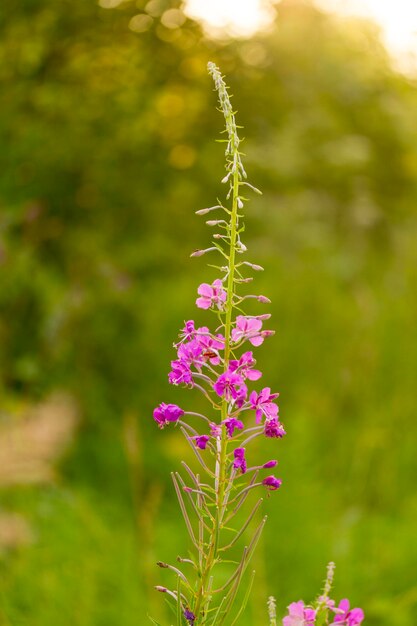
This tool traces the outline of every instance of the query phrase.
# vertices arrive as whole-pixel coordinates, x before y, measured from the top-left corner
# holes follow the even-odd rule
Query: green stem
[[[203,624],[205,620],[204,615],[201,622],[199,614],[201,610],[206,604],[206,591],[211,572],[217,560],[219,544],[219,537],[225,512],[224,500],[225,492],[227,457],[227,446],[228,442],[226,428],[224,425],[217,453],[216,470],[216,513],[209,538],[209,546],[204,568],[201,574],[201,582],[197,594],[195,609],[197,624]],[[233,305],[236,244],[237,236],[239,181],[239,173],[236,165],[233,174],[232,199],[232,207],[230,223],[230,239],[229,272],[228,277],[224,327],[225,338],[224,361],[224,372],[228,371],[231,351],[230,343],[231,339]],[[228,401],[223,397],[221,408],[222,423],[228,416]],[[233,150],[237,152],[237,148],[233,145]]]

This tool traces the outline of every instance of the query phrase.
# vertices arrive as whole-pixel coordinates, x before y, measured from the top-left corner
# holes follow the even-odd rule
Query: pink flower
[[[243,316],[237,316],[236,321],[236,327],[233,329],[231,334],[233,342],[237,343],[239,341],[248,339],[251,344],[255,346],[258,346],[262,344],[264,340],[260,333],[262,326],[262,322],[260,319]]]
[[[271,389],[267,387],[261,390],[259,394],[255,391],[252,392],[249,399],[251,404],[251,408],[256,410],[256,422],[260,423],[263,414],[266,419],[278,419],[278,407],[275,403],[271,402],[280,395],[277,393],[271,393]]]
[[[277,490],[282,484],[282,480],[275,477],[275,476],[271,475],[267,477],[262,481],[263,485],[267,487],[267,489],[273,491],[273,490]]]
[[[177,352],[179,360],[191,366],[192,365],[200,370],[204,364],[204,359],[202,355],[203,350],[201,346],[197,340],[192,340],[185,343],[180,344]]]
[[[222,429],[220,424],[217,424],[213,422],[210,422],[210,432],[213,437],[220,438],[222,435]]]
[[[153,416],[159,427],[159,428],[163,429],[167,425],[172,422],[176,422],[184,415],[184,411],[181,408],[174,404],[168,404],[162,403],[153,411]]]
[[[197,447],[201,449],[201,450],[205,450],[207,446],[207,444],[210,438],[208,435],[201,435],[197,436],[191,437],[191,439],[194,439]]]
[[[233,467],[236,469],[240,469],[242,474],[244,474],[245,473],[247,469],[247,465],[245,457],[245,448],[236,448],[234,451],[234,458]]]
[[[232,417],[228,417],[230,418],[227,418],[222,422],[225,426],[229,437],[233,437],[234,431],[236,429],[241,430],[245,427],[244,426],[243,422]]]
[[[247,391],[243,377],[228,370],[219,376],[213,386],[214,390],[220,397],[224,396],[227,401],[234,400],[242,398],[242,390],[245,396]]]
[[[184,361],[178,360],[174,360],[176,361],[171,361],[171,365],[172,369],[168,376],[170,384],[178,385],[182,383],[187,384],[193,385],[194,383],[189,365]]]
[[[273,438],[282,438],[286,433],[286,432],[282,424],[279,422],[278,418],[272,417],[274,418],[268,419],[265,422],[264,433],[266,437]]]
[[[315,610],[309,608],[305,608],[303,601],[291,603],[288,607],[289,615],[283,618],[283,626],[314,626],[316,614]]]
[[[258,380],[262,375],[261,371],[252,369],[256,362],[251,351],[243,353],[239,360],[230,360],[229,367],[230,371],[238,371],[243,377],[248,379],[252,381]]]
[[[182,329],[181,330],[179,335],[181,340],[184,341],[189,341],[195,338],[195,325],[193,320],[188,320],[185,324],[184,328]],[[173,344],[177,346],[180,344]]]
[[[247,394],[248,390],[245,384],[243,384],[237,391],[236,397],[234,401],[235,406],[239,409],[245,404],[247,398]]]
[[[362,622],[364,618],[364,612],[359,608],[355,608],[350,611],[350,604],[348,599],[343,599],[339,604],[338,608],[333,610],[337,613],[334,618],[333,624],[338,624],[341,626],[359,626]]]
[[[221,310],[227,298],[227,294],[223,287],[223,283],[220,279],[216,279],[211,285],[204,283],[198,287],[198,295],[200,296],[196,301],[197,307],[204,309],[208,309],[214,306]]]
[[[220,364],[221,360],[218,351],[224,349],[225,341],[223,335],[219,334],[215,336],[211,335],[209,329],[206,327],[202,327],[196,330],[196,340],[202,349],[202,354],[203,358],[207,359],[214,365]]]

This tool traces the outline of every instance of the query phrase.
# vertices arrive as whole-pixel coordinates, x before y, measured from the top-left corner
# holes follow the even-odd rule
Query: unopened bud
[[[259,295],[257,298],[258,301],[262,303],[269,304],[271,303],[271,300],[268,298],[262,295]]]
[[[229,172],[221,181],[221,183],[226,183],[228,180],[230,176],[231,172]]]
[[[242,209],[244,205],[243,204],[242,200],[239,198],[237,198],[237,205],[239,209]]]
[[[251,184],[247,182],[241,182],[241,184],[246,185],[252,189],[255,192],[261,195],[262,195],[262,192],[257,188]]]
[[[158,585],[157,586],[156,584],[155,589],[158,591],[162,593],[166,593],[168,590],[168,589],[162,586]]]
[[[271,314],[267,313],[269,314],[262,314],[255,317],[260,320],[265,321],[271,318]]]
[[[202,250],[200,249],[194,251],[190,256],[191,257],[198,257],[202,256],[206,253],[210,251],[216,250],[215,246],[210,248]]]
[[[224,208],[220,205],[215,205],[215,206],[204,208],[196,211],[195,214],[198,215],[205,215],[210,212],[219,208]]]
[[[163,568],[168,568],[168,564],[164,563],[160,561],[158,561],[157,564],[158,567]]]
[[[220,224],[221,224],[226,222],[223,220],[207,220],[206,223],[209,226],[216,226]]]
[[[190,559],[184,558],[178,555],[176,560],[181,563],[188,563],[194,565],[194,562]]]
[[[247,261],[243,261],[242,264],[247,266],[254,270],[255,271],[262,271],[265,269],[261,266]]]
[[[277,460],[273,460],[266,462],[262,467],[266,469],[268,468],[272,468],[276,466],[277,466],[278,462]]]
[[[247,247],[240,241],[237,243],[236,250],[237,252],[242,253],[246,252],[247,251]]]
[[[275,331],[273,330],[265,330],[261,332],[261,334],[263,337],[267,337],[275,335]]]

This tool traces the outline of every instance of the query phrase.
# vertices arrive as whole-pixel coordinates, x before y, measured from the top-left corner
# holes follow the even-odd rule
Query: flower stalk
[[[282,480],[267,472],[278,465],[276,459],[260,462],[252,458],[251,441],[262,436],[276,445],[287,434],[279,418],[278,395],[267,386],[259,390],[248,388],[262,377],[262,372],[257,369],[253,349],[262,345],[275,332],[262,326],[271,318],[268,313],[248,314],[243,308],[247,301],[268,305],[271,301],[264,295],[241,293],[253,279],[243,273],[263,271],[261,265],[237,258],[248,251],[241,239],[240,217],[246,200],[241,193],[241,186],[260,194],[258,189],[249,183],[242,163],[236,122],[227,87],[219,70],[212,62],[207,68],[213,79],[225,123],[226,171],[222,183],[228,186],[225,202],[217,201],[216,205],[196,211],[197,215],[204,216],[214,210],[223,213],[218,219],[205,221],[208,226],[220,228],[221,233],[213,233],[211,246],[194,251],[191,256],[197,258],[209,252],[220,253],[222,265],[209,265],[221,274],[210,283],[201,283],[197,290],[196,306],[200,309],[213,312],[217,321],[214,331],[207,326],[197,328],[193,320],[186,321],[176,344],[177,358],[172,361],[168,379],[171,384],[185,386],[201,394],[209,406],[202,413],[161,402],[152,415],[160,429],[176,425],[194,453],[197,469],[182,460],[183,476],[178,472],[172,472],[172,479],[192,548],[190,558],[177,557],[180,567],[158,562],[159,567],[167,570],[176,577],[176,583],[171,590],[164,586],[156,586],[172,604],[177,617],[176,626],[232,626],[238,623],[247,603],[255,575],[252,571],[239,607],[235,607],[245,575],[267,519],[255,520],[263,502],[262,496],[244,513],[252,492],[263,489],[269,495],[281,487]],[[296,602],[289,607],[290,613],[284,620],[284,626],[311,626],[318,615],[317,626],[327,624],[327,612],[331,608],[328,597],[329,583],[316,610]],[[345,605],[336,611],[335,622],[352,626],[349,610],[343,623],[338,617]],[[271,599],[269,607],[270,625],[276,626],[275,606]],[[195,580],[182,572],[181,565],[191,565]],[[232,571],[223,571],[229,562],[234,564]],[[361,616],[355,608],[352,615],[356,618]]]
[[[192,257],[199,257],[209,252],[218,252],[223,260],[221,266],[209,265],[222,275],[210,284],[202,283],[198,288],[197,308],[214,311],[217,318],[217,328],[213,331],[208,327],[196,328],[192,320],[187,321],[176,345],[177,359],[172,361],[169,382],[174,385],[185,385],[201,393],[208,402],[209,409],[202,413],[163,403],[154,410],[154,418],[161,429],[173,424],[178,426],[193,451],[200,470],[196,471],[183,462],[189,485],[177,471],[172,473],[173,483],[195,555],[195,559],[180,559],[180,563],[191,562],[197,574],[194,586],[178,568],[167,564],[159,565],[177,575],[177,589],[165,590],[166,598],[176,599],[177,625],[214,626],[229,622],[236,623],[246,604],[252,582],[247,587],[243,602],[233,617],[233,609],[244,575],[266,521],[265,516],[252,531],[252,536],[240,552],[238,559],[232,554],[236,567],[220,585],[218,569],[222,563],[232,561],[224,556],[236,548],[252,526],[263,499],[259,499],[246,516],[230,530],[228,523],[235,524],[250,492],[255,489],[274,491],[280,487],[281,481],[273,476],[258,480],[258,473],[276,465],[277,461],[251,464],[249,470],[246,457],[248,444],[255,437],[263,435],[272,438],[282,437],[285,432],[278,418],[278,407],[274,401],[278,394],[271,394],[270,388],[249,392],[248,385],[262,376],[251,350],[241,353],[244,346],[257,347],[273,332],[262,328],[270,316],[266,314],[247,315],[242,308],[245,301],[253,300],[265,305],[271,301],[265,296],[238,293],[253,277],[242,274],[243,270],[258,272],[264,269],[258,264],[236,258],[248,251],[241,239],[242,228],[239,223],[245,199],[241,193],[241,186],[260,192],[246,181],[246,173],[242,163],[236,122],[226,84],[219,70],[212,62],[207,69],[213,78],[225,124],[226,142],[226,173],[221,183],[228,186],[225,201],[195,212],[202,217],[217,210],[216,219],[206,219],[208,227],[216,227],[222,232],[213,234],[212,245],[192,252]]]

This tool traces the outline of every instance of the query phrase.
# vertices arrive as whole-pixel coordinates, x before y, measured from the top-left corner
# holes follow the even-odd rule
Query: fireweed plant
[[[241,287],[254,280],[246,273],[264,268],[241,258],[247,249],[241,238],[244,229],[241,222],[246,190],[261,192],[249,183],[241,158],[240,141],[227,87],[219,70],[213,63],[208,63],[208,70],[214,81],[225,122],[226,170],[222,183],[227,186],[226,201],[196,212],[199,216],[216,215],[205,222],[216,229],[211,247],[192,252],[192,257],[199,257],[208,253],[217,253],[221,258],[221,265],[211,265],[219,274],[211,284],[203,283],[198,287],[197,307],[212,313],[214,320],[212,326],[197,327],[192,319],[186,322],[175,345],[178,357],[170,363],[169,382],[174,385],[183,385],[202,394],[207,403],[207,410],[203,413],[183,409],[176,405],[162,403],[154,410],[153,417],[161,430],[170,424],[178,427],[195,454],[200,468],[196,473],[182,460],[184,475],[174,471],[172,479],[192,546],[189,558],[178,557],[179,567],[160,562],[159,567],[171,570],[176,580],[172,589],[157,585],[157,590],[165,594],[174,609],[177,626],[216,626],[237,624],[246,605],[254,578],[254,572],[249,576],[244,593],[237,595],[267,518],[259,520],[256,515],[262,503],[261,496],[241,518],[252,492],[264,490],[268,495],[281,487],[281,479],[271,472],[277,465],[277,460],[253,460],[249,445],[258,437],[280,440],[286,433],[279,417],[278,394],[257,383],[263,374],[257,369],[253,351],[275,332],[264,327],[271,314],[248,315],[244,308],[249,299],[264,305],[271,301],[263,295],[241,295]],[[290,604],[283,626],[320,626],[326,624],[357,626],[363,621],[363,612],[359,609],[350,610],[348,600],[342,600],[338,607],[328,598],[334,569],[331,564],[323,593],[313,605],[307,606],[301,601]],[[276,626],[275,600],[271,597],[268,602],[269,621],[271,626]],[[227,579],[219,566],[223,563],[233,564],[233,570]],[[250,539],[242,546],[247,528],[252,528]],[[239,560],[231,558],[241,543]]]

